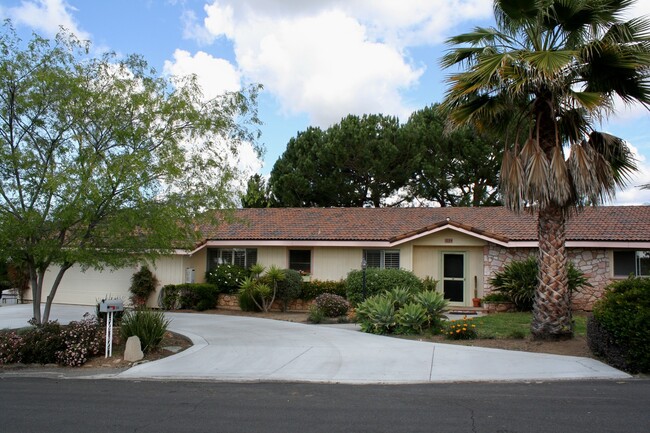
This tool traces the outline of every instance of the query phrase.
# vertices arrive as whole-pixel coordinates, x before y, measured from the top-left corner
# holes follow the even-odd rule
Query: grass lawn
[[[472,321],[477,327],[479,338],[493,338],[497,339],[520,338],[522,339],[530,336],[530,325],[532,318],[532,313],[528,312],[515,312],[511,313],[502,313],[492,314],[475,318]],[[586,334],[586,322],[587,316],[583,314],[574,314],[574,333],[576,337],[584,337]]]

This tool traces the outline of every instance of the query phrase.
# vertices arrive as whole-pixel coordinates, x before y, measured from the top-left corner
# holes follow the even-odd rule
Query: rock
[[[126,346],[124,353],[124,360],[130,362],[135,362],[140,360],[144,358],[144,355],[141,348],[141,344],[140,340],[138,336],[132,336],[127,339]]]

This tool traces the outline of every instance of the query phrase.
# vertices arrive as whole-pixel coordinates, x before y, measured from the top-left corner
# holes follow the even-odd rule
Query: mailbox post
[[[113,323],[114,319],[114,313],[124,311],[123,301],[119,299],[110,299],[106,300],[102,299],[99,304],[99,312],[107,313],[106,325],[106,329],[105,358],[112,356]]]

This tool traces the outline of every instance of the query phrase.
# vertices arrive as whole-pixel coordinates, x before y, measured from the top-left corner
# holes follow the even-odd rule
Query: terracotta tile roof
[[[536,218],[526,213],[516,214],[502,207],[482,208],[291,208],[243,209],[235,211],[236,221],[215,227],[203,227],[206,240],[303,240],[326,241],[398,241],[448,224],[479,234],[503,241],[525,241],[536,240]],[[571,219],[568,224],[567,240],[610,241],[650,241],[650,206],[625,206],[588,208]]]

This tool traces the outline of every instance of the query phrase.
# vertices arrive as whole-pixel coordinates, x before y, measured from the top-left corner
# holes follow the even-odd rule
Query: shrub
[[[21,330],[17,332],[13,331],[0,333],[0,364],[5,364],[21,362],[46,364],[55,363],[66,366],[81,366],[86,363],[89,358],[99,354],[105,342],[104,332],[95,316],[85,315],[83,320],[63,326],[52,320],[40,326]]]
[[[23,344],[23,338],[14,331],[0,331],[0,364],[9,364],[22,362],[21,353],[21,348]]]
[[[315,306],[322,312],[324,316],[329,318],[342,316],[346,315],[350,307],[349,302],[344,298],[338,295],[328,293],[324,293],[315,298]]]
[[[403,334],[420,333],[422,332],[423,325],[427,322],[427,311],[423,306],[417,303],[409,303],[402,306],[396,313],[396,320],[399,326],[398,332]]]
[[[446,317],[443,312],[445,308],[447,308],[449,301],[444,299],[444,295],[439,292],[425,290],[424,291],[413,295],[413,301],[421,306],[425,309],[426,319],[426,324],[429,329],[436,332],[442,320]]]
[[[219,289],[214,284],[206,283],[185,283],[187,284],[167,285],[162,288],[162,307],[167,310],[176,309],[191,309],[200,311],[215,308],[218,301]]]
[[[390,269],[368,268],[366,271],[366,294],[368,297],[388,291],[397,288],[405,288],[414,291],[421,291],[423,287],[422,281],[416,276],[412,272],[400,269]],[[352,305],[358,305],[363,299],[363,270],[353,270],[348,275],[346,281],[346,290],[347,298]]]
[[[462,340],[475,339],[479,336],[476,329],[476,325],[472,323],[472,319],[468,319],[465,315],[462,320],[452,320],[448,322],[445,327],[442,331],[446,338],[452,340]]]
[[[44,364],[57,363],[57,358],[56,353],[60,350],[63,344],[61,325],[56,321],[50,321],[41,325],[26,329],[21,332],[22,340],[22,345],[18,356],[22,362],[27,364],[34,363]]]
[[[301,294],[299,298],[305,300],[312,300],[323,293],[330,293],[345,297],[346,295],[346,284],[344,280],[336,281],[328,281],[313,280],[309,281],[303,281]]]
[[[92,357],[99,355],[105,346],[105,333],[95,316],[85,315],[83,320],[70,323],[62,329],[63,347],[56,354],[57,361],[60,365],[78,367],[83,365]]]
[[[323,311],[315,305],[312,304],[309,309],[308,317],[307,318],[309,322],[316,324],[322,323],[325,317],[325,315]]]
[[[408,303],[411,298],[411,291],[407,288],[397,287],[392,289],[384,294],[393,302],[396,312],[398,310]]]
[[[156,311],[144,308],[136,308],[138,309],[128,311],[124,316],[120,328],[120,332],[121,338],[125,340],[132,336],[138,336],[141,342],[143,352],[147,353],[157,348],[162,340],[169,324],[169,320],[165,318],[163,311]]]
[[[629,372],[650,372],[650,279],[644,278],[629,278],[611,284],[605,294],[594,306],[593,319],[589,320],[587,328],[587,336],[589,347],[596,355],[601,356],[611,365]]]
[[[506,294],[515,305],[515,308],[519,311],[531,311],[533,306],[535,293],[538,282],[538,264],[536,258],[531,256],[522,261],[512,261],[506,265],[502,271],[496,272],[489,282],[495,289],[498,292]],[[568,262],[568,285],[570,291],[577,290],[585,286],[591,286],[582,272],[576,268],[571,262]]]
[[[486,302],[495,302],[493,303],[502,302],[512,302],[510,297],[508,294],[500,292],[493,292],[483,297],[483,301]]]
[[[158,280],[148,267],[145,265],[137,272],[132,275],[131,280],[130,292],[132,293],[131,300],[134,305],[145,305],[149,297],[155,290],[158,284]]]
[[[206,273],[206,282],[217,286],[217,287],[221,293],[230,294],[234,294],[238,292],[240,284],[246,277],[250,276],[250,272],[244,268],[236,265],[225,264],[218,266],[213,270]]]
[[[396,326],[395,309],[392,300],[383,295],[376,295],[367,299],[356,307],[356,312],[357,322],[360,326],[362,331],[377,334],[389,334],[393,332]]]
[[[288,303],[299,298],[302,290],[303,280],[301,274],[297,271],[289,269],[283,270],[285,277],[283,280],[278,281],[277,288],[277,299],[282,302],[283,311],[286,311],[288,307]]]

